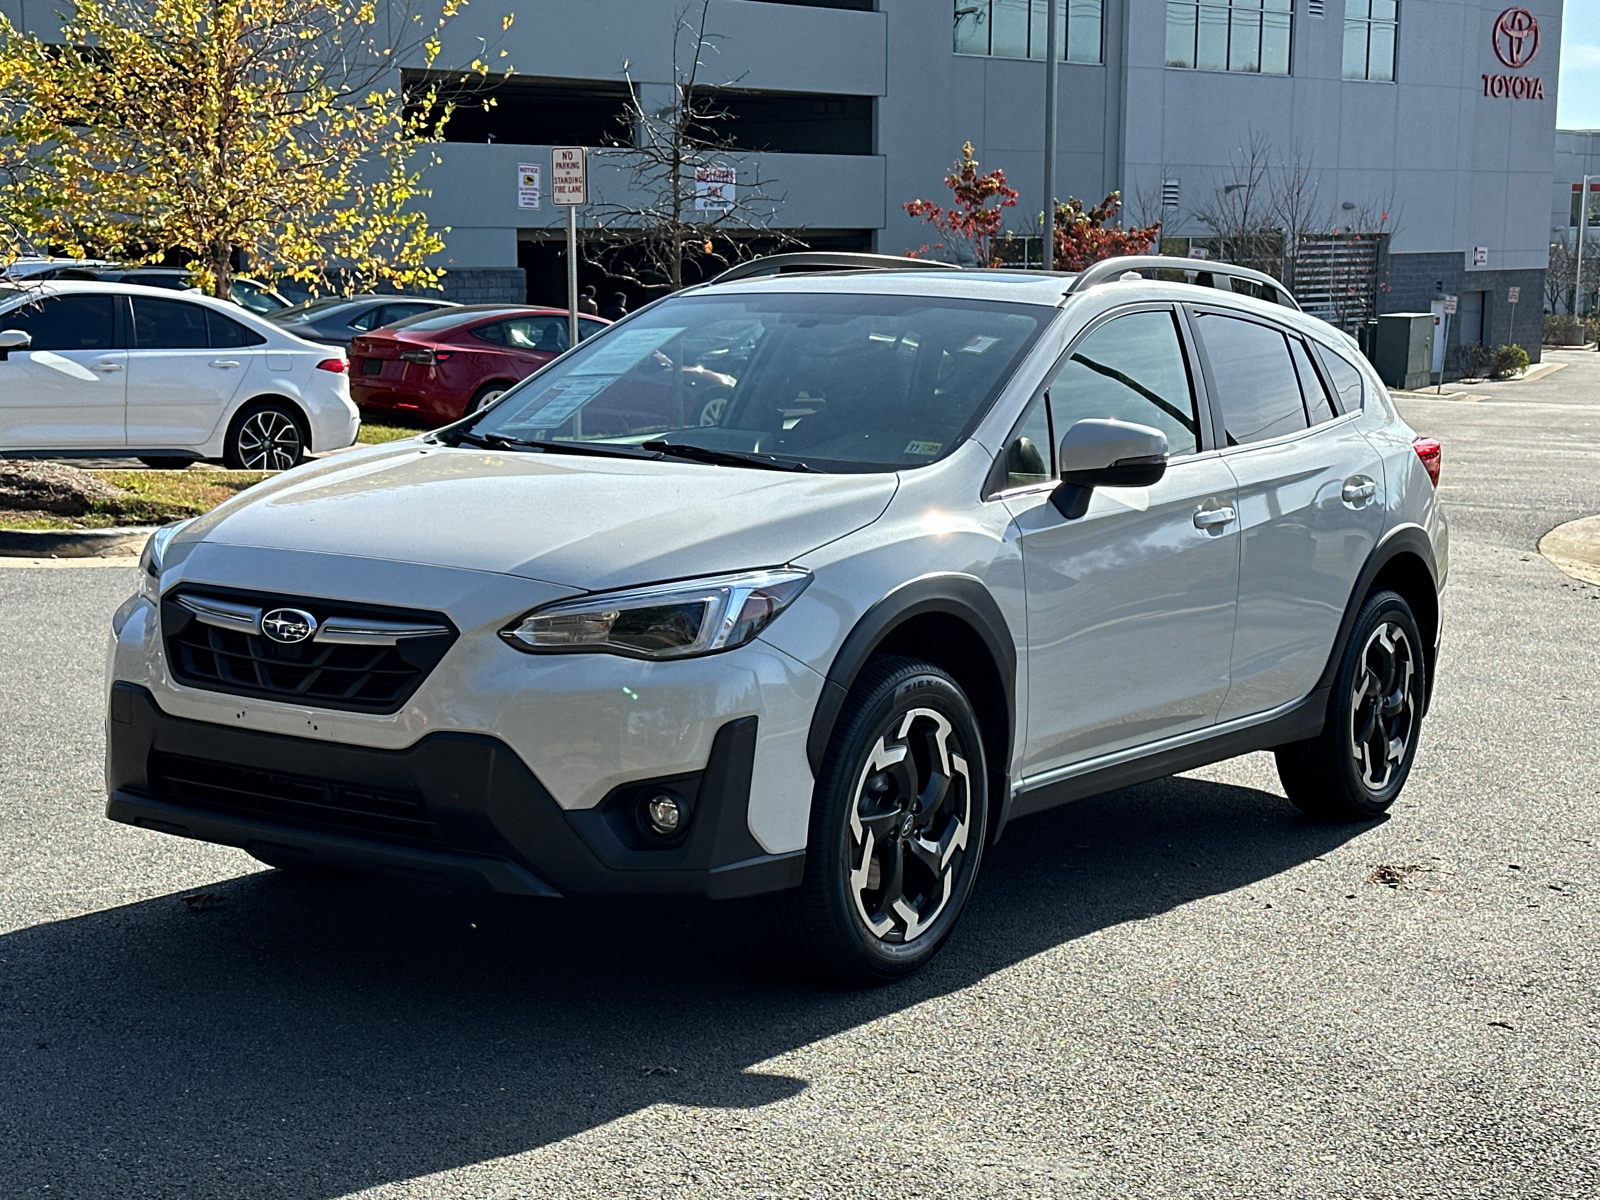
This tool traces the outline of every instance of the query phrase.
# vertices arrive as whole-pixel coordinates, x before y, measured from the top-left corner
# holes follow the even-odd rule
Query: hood
[[[179,541],[304,551],[513,574],[582,590],[596,590],[782,564],[877,520],[897,488],[894,474],[793,474],[755,469],[529,452],[504,453],[406,442],[342,455],[265,482],[201,517],[179,535]]]

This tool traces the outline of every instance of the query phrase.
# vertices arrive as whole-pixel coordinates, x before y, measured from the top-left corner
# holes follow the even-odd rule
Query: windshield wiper
[[[500,434],[477,434],[462,430],[455,430],[449,435],[458,441],[463,441],[487,449],[527,449],[557,453],[576,454],[636,459],[653,457],[630,448],[602,445],[594,443],[570,442],[523,439]]]
[[[797,472],[806,472],[814,469],[802,461],[788,461],[762,453],[712,449],[694,445],[673,443],[658,439],[644,442],[642,448],[670,456],[708,464],[754,467],[764,469]]]

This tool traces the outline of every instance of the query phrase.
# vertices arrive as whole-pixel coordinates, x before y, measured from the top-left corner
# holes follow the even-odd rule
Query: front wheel
[[[1406,599],[1392,591],[1378,591],[1369,596],[1360,610],[1336,674],[1323,731],[1317,738],[1277,748],[1275,752],[1280,779],[1290,800],[1307,813],[1325,819],[1362,820],[1382,815],[1394,802],[1409,775],[1418,744],[1426,681],[1425,651],[1419,629]]]
[[[950,935],[974,886],[986,837],[988,804],[984,750],[972,706],[955,679],[932,665],[908,658],[886,657],[873,660],[859,678],[840,716],[815,791],[804,881],[799,889],[778,899],[783,927],[799,953],[829,976],[854,984],[884,983],[909,975],[928,961]]]
[[[297,414],[284,404],[274,402],[257,406],[248,410],[239,417],[227,436],[224,447],[224,462],[230,469],[240,470],[278,471],[295,467],[304,457],[307,439]]]

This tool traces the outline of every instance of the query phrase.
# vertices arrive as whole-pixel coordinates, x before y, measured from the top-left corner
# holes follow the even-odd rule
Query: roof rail
[[[729,283],[745,279],[788,274],[832,271],[891,270],[960,270],[957,265],[933,260],[860,252],[805,251],[770,255],[737,264],[712,279],[713,284]]]
[[[1281,282],[1266,274],[1252,269],[1205,259],[1180,258],[1171,256],[1136,255],[1111,258],[1094,263],[1075,277],[1068,290],[1069,295],[1107,281],[1120,278],[1128,272],[1140,273],[1161,270],[1174,270],[1194,274],[1196,285],[1232,291],[1230,282],[1235,279],[1257,285],[1261,290],[1263,299],[1299,311],[1301,306]]]

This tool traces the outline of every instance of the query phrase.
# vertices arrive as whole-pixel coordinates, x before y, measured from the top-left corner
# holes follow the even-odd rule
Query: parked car
[[[307,451],[325,451],[353,444],[360,416],[349,398],[346,359],[336,349],[307,342],[236,306],[194,293],[181,294],[134,285],[56,281],[18,290],[0,290],[0,453],[63,456],[129,455],[159,466],[181,466],[198,458],[220,459],[233,468],[277,470],[295,466]]]
[[[272,313],[269,319],[307,340],[348,347],[355,336],[422,314],[460,306],[453,302],[433,298],[371,295],[357,295],[346,297],[329,297],[312,300]]]
[[[171,290],[198,291],[192,273],[186,268],[143,266],[134,268],[112,267],[96,269],[94,277],[105,282],[120,282]],[[265,316],[289,307],[291,302],[270,286],[247,276],[235,276],[230,283],[230,297],[233,302],[255,314]]]
[[[15,283],[25,280],[35,282],[58,278],[64,275],[68,277],[93,278],[93,272],[112,265],[101,260],[39,256],[21,256],[6,264],[0,272],[0,282]]]
[[[1372,819],[1390,808],[1408,778],[1435,682],[1449,528],[1436,492],[1441,449],[1406,426],[1374,371],[1336,329],[1306,314],[1266,275],[1208,262],[1202,286],[1143,277],[1193,268],[1190,259],[1118,258],[1074,276],[947,269],[879,256],[802,254],[755,262],[643,309],[465,419],[436,432],[301,469],[151,540],[135,595],[118,610],[110,669],[109,818],[234,846],[282,868],[350,867],[532,896],[603,893],[769,894],[797,954],[848,980],[884,982],[924,965],[956,926],[987,849],[1013,821],[1073,799],[1269,748],[1290,801],[1323,818]],[[734,389],[710,419],[688,407],[666,431],[653,411],[627,426],[639,389],[717,352]]]
[[[510,386],[541,368],[569,347],[568,315],[564,310],[510,305],[467,305],[417,316],[359,336],[350,343],[352,397],[361,409],[379,413],[395,413],[436,424],[454,421],[493,402]],[[608,321],[580,316],[580,341],[607,327]]]

